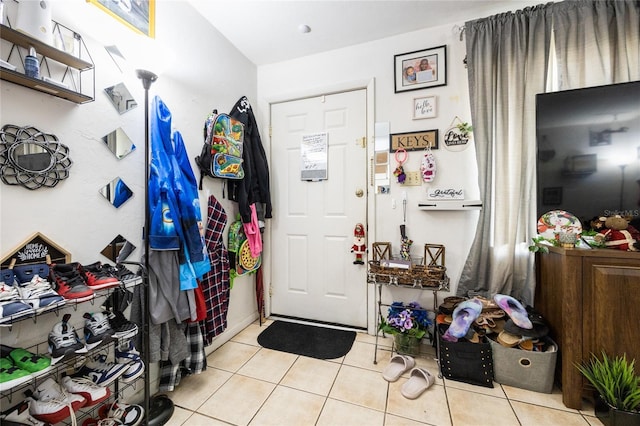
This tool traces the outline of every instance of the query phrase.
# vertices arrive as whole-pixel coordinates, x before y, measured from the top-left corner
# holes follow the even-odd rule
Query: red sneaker
[[[89,265],[80,265],[80,271],[84,276],[88,286],[92,289],[99,289],[115,287],[119,285],[120,283],[119,279],[113,275],[108,267],[102,265],[99,261]]]
[[[66,299],[71,299],[79,302],[92,299],[94,296],[93,290],[86,285],[85,280],[81,274],[79,268],[80,264],[76,262],[67,264],[55,264],[50,267],[50,281],[54,286],[57,293]]]

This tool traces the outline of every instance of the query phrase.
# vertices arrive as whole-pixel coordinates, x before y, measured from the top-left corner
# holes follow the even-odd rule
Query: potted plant
[[[591,359],[576,367],[595,389],[599,397],[606,405],[605,409],[601,410],[596,402],[596,415],[603,423],[615,426],[640,425],[640,377],[635,374],[634,368],[635,360],[627,361],[626,354],[611,359],[603,350],[601,360],[592,354]]]
[[[420,351],[420,340],[429,332],[429,327],[432,323],[428,316],[427,310],[423,308],[416,302],[412,302],[406,305],[401,302],[393,302],[388,309],[388,314],[386,319],[382,319],[378,329],[384,333],[393,335],[397,352],[409,355],[418,355]]]

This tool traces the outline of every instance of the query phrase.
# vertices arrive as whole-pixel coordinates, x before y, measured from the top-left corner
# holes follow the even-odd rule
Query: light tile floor
[[[551,425],[574,426],[601,425],[590,406],[583,407],[584,411],[569,409],[563,405],[560,390],[555,388],[552,394],[539,393],[494,383],[493,389],[437,378],[436,383],[415,400],[405,399],[400,392],[401,385],[408,379],[408,373],[396,382],[390,383],[384,380],[381,373],[387,365],[390,358],[390,339],[379,339],[377,357],[378,363],[374,364],[375,337],[362,333],[358,334],[351,350],[346,356],[333,360],[320,360],[262,348],[257,342],[257,336],[270,324],[268,319],[266,325],[252,324],[207,357],[208,367],[205,372],[184,378],[176,390],[168,393],[175,405],[175,413],[167,426],[234,425],[320,426],[381,425],[387,426],[412,425],[492,426],[507,425],[540,426]],[[426,368],[437,376],[438,370],[434,355],[415,359],[418,366]]]

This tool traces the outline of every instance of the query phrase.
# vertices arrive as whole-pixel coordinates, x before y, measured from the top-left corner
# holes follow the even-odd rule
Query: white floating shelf
[[[427,200],[429,201],[420,202],[417,207],[421,210],[480,210],[482,207],[482,202],[479,200]]]

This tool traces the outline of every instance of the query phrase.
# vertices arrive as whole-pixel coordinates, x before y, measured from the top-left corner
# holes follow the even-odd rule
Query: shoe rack
[[[73,325],[78,324],[84,312],[97,312],[102,311],[101,307],[117,288],[131,291],[143,281],[142,277],[136,276],[125,280],[121,280],[118,286],[93,290],[94,294],[90,299],[81,302],[65,299],[66,303],[51,310],[42,313],[29,316],[24,316],[0,325],[0,333],[2,343],[12,347],[19,347],[37,355],[49,357],[47,337],[54,324],[61,321],[65,314],[71,314],[73,321],[69,321]],[[0,391],[0,412],[4,412],[25,399],[25,391],[34,390],[36,386],[52,376],[58,383],[62,375],[71,374],[81,367],[86,359],[102,353],[114,355],[108,359],[115,359],[115,349],[134,337],[119,339],[109,337],[86,353],[71,355],[67,355],[42,374],[33,373],[28,381]],[[111,396],[105,402],[89,407],[84,407],[75,413],[78,424],[90,417],[99,418],[98,411],[100,407],[122,398],[125,393],[138,393],[148,373],[148,364],[141,376],[126,384],[119,379],[107,386],[111,391]],[[34,329],[36,337],[40,337],[37,342],[26,345],[19,345],[23,334],[34,335]],[[82,327],[78,325],[75,328],[82,341]],[[58,424],[71,424],[71,417]],[[142,333],[142,329],[138,326],[138,333]],[[140,352],[144,348],[135,348]],[[8,344],[15,341],[19,342],[15,344]]]

